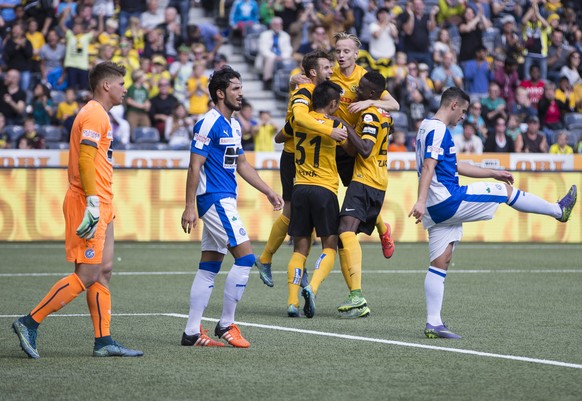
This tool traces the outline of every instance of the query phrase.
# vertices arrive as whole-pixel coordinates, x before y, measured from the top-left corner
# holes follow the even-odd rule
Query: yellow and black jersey
[[[339,85],[342,89],[342,94],[340,100],[340,106],[338,110],[335,114],[354,127],[358,121],[358,114],[350,113],[348,110],[348,106],[355,101],[357,96],[356,89],[362,76],[366,74],[367,70],[356,64],[354,70],[350,76],[346,76],[341,73],[339,65],[333,67],[333,72],[330,80]],[[388,92],[384,91],[382,95],[383,96]]]
[[[284,130],[287,135],[293,133],[295,151],[294,149],[296,170],[295,179],[295,184],[311,185],[315,185],[326,188],[337,194],[338,186],[338,173],[335,159],[336,155],[336,147],[344,143],[339,143],[329,136],[324,135],[324,131],[334,128],[343,128],[342,124],[331,119],[323,114],[312,111],[308,114],[317,121],[319,125],[316,130],[308,130],[304,129],[298,125],[294,117],[286,124]]]
[[[357,134],[363,139],[372,141],[374,145],[368,158],[364,159],[362,155],[358,154],[356,158],[352,180],[386,192],[388,182],[387,161],[387,156],[388,138],[393,122],[391,116],[387,112],[380,108],[374,107],[370,107],[361,113],[357,123],[356,130]]]
[[[322,135],[330,135],[332,128],[330,127],[326,127],[322,130],[321,124],[311,116],[308,114],[312,109],[311,105],[312,99],[312,94],[315,86],[312,82],[307,84],[300,84],[290,97],[286,119],[286,124],[293,117],[295,118],[296,124],[305,130],[316,131],[321,132]],[[284,151],[291,153],[294,152],[293,136],[291,135],[284,145]]]

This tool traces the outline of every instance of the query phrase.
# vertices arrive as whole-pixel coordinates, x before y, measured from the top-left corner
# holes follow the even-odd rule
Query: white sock
[[[208,304],[214,285],[214,280],[217,273],[206,270],[199,269],[196,274],[192,284],[190,296],[190,306],[188,319],[185,331],[187,335],[199,334],[202,316],[204,311]]]
[[[442,325],[441,312],[444,295],[444,282],[446,277],[447,271],[433,266],[429,266],[425,279],[424,285],[427,311],[427,323],[436,326]]]
[[[534,195],[514,188],[510,199],[508,199],[507,204],[511,207],[519,211],[523,212],[541,214],[551,216],[555,218],[560,218],[562,215],[562,211],[557,203],[551,203]]]
[[[222,328],[229,327],[233,322],[234,324],[236,307],[242,296],[246,286],[252,266],[242,266],[234,264],[227,276],[225,284],[224,295],[224,301],[222,314],[218,325]]]

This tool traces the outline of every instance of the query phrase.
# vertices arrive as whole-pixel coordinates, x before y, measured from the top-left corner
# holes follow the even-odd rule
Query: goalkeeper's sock
[[[338,251],[339,258],[341,270],[348,289],[351,289],[351,280],[349,272],[349,266],[348,259],[345,248],[340,248]]]
[[[87,302],[94,328],[95,338],[110,336],[111,308],[111,297],[109,289],[100,283],[96,282],[87,289]]]
[[[429,266],[425,279],[424,286],[426,300],[427,316],[427,323],[436,326],[442,325],[441,312],[444,296],[444,282],[446,277],[447,271],[433,266]]]
[[[302,274],[304,274],[305,269],[306,257],[300,253],[294,252],[292,255],[288,265],[288,305],[292,305],[299,306],[299,301],[298,294],[300,286]]]
[[[252,253],[236,259],[226,278],[224,290],[224,297],[222,314],[219,323],[220,327],[227,327],[234,323],[236,307],[242,296],[246,287],[251,269],[256,259]]]
[[[214,285],[214,280],[221,267],[221,261],[209,261],[207,262],[200,262],[198,271],[197,271],[191,287],[190,298],[190,305],[189,314],[186,326],[185,333],[189,335],[199,334],[202,316],[205,309],[209,301]]]
[[[387,228],[386,225],[383,220],[382,216],[379,214],[378,214],[375,225],[379,235],[381,236],[383,235],[387,232]]]
[[[532,194],[513,188],[512,194],[508,199],[507,204],[511,207],[521,212],[541,214],[551,216],[555,218],[560,218],[562,215],[562,211],[560,207],[557,203],[551,203]]]
[[[85,290],[83,283],[77,275],[74,273],[56,282],[51,289],[37,306],[32,311],[30,315],[35,322],[40,323],[50,314],[59,310],[64,306],[69,303]]]
[[[272,262],[272,258],[279,248],[283,242],[287,234],[288,229],[289,225],[289,218],[281,214],[276,220],[273,224],[270,233],[268,240],[262,253],[259,260],[263,264]]]
[[[325,248],[320,256],[316,262],[312,279],[310,284],[314,293],[317,294],[318,289],[321,284],[327,277],[331,271],[335,262],[335,258],[337,253],[335,249]]]
[[[360,244],[355,233],[353,232],[345,232],[340,235],[340,239],[343,245],[349,268],[348,270],[350,278],[350,290],[357,290],[361,289],[362,267],[362,253]]]

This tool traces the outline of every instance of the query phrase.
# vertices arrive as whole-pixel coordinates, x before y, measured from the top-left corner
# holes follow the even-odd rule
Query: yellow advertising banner
[[[115,234],[117,241],[178,241],[201,240],[201,223],[190,236],[183,232],[180,225],[181,215],[184,208],[186,171],[182,169],[121,169],[114,172],[115,207],[116,211]],[[0,169],[0,241],[62,241],[64,237],[64,221],[62,211],[62,202],[68,185],[66,169]],[[582,242],[581,206],[577,205],[569,222],[565,225],[545,216],[520,213],[502,203],[493,221],[465,223],[463,240],[470,242],[541,242],[578,243]],[[389,175],[389,187],[382,212],[384,219],[392,225],[394,239],[399,242],[424,242],[427,238],[425,231],[406,216],[416,199],[417,187],[417,177],[414,171],[391,171]],[[272,224],[279,212],[274,212],[266,198],[245,182],[240,180],[238,208],[251,239],[263,241],[267,239]],[[575,184],[582,189],[582,174],[578,172],[515,172],[515,187],[541,196],[550,201],[555,201],[566,193],[570,185]],[[280,192],[279,172],[265,170],[258,173],[271,187]],[[377,241],[377,234],[370,237],[362,235],[361,240]],[[341,187],[339,197],[343,199],[345,189]],[[462,177],[463,184],[471,181]]]

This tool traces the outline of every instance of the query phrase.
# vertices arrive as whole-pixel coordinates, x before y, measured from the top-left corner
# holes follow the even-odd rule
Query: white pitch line
[[[455,353],[485,357],[532,363],[578,369],[582,369],[582,364],[578,364],[512,355],[497,354],[472,350],[444,347],[422,344],[382,339],[328,332],[301,329],[281,326],[242,322],[236,322],[238,325],[279,331],[313,335],[352,340],[414,348],[425,349]],[[159,316],[173,317],[187,319],[189,315],[174,313],[117,313],[112,316],[121,317],[136,317]],[[50,317],[89,317],[89,314],[54,314]],[[20,317],[20,315],[0,315],[0,318],[15,318]],[[219,319],[209,318],[202,318],[202,320],[213,322],[218,322]]]
[[[582,269],[534,269],[530,270],[524,269],[505,269],[499,270],[485,269],[481,270],[477,269],[466,269],[456,270],[452,269],[450,274],[528,274],[535,273],[539,274],[558,273],[582,273]],[[196,271],[172,271],[168,272],[156,271],[151,272],[113,272],[112,275],[125,276],[151,276],[174,275],[193,275]],[[61,277],[70,274],[70,272],[61,272],[57,273],[54,272],[50,273],[0,273],[0,277],[36,277],[57,276]],[[376,274],[426,274],[426,269],[421,270],[378,270],[364,271],[363,275]],[[287,275],[287,271],[271,271],[275,275]],[[338,270],[330,272],[332,274],[341,274]],[[218,273],[223,275],[228,273],[228,271],[222,271]],[[250,271],[254,275],[260,274],[256,271]]]

